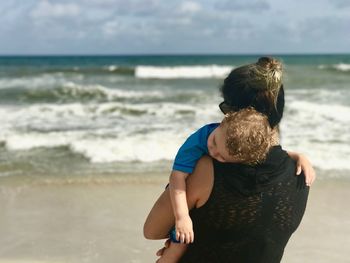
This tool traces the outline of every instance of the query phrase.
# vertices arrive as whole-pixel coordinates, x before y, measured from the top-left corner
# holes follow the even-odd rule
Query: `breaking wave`
[[[342,63],[337,63],[339,64],[327,65],[319,65],[318,67],[319,69],[328,70],[333,70],[341,72],[350,72],[350,64]]]
[[[226,77],[233,68],[232,66],[207,65],[209,66],[176,66],[170,67],[148,66],[137,66],[135,70],[135,76],[138,78],[148,78],[169,79],[179,79],[181,78],[186,79],[209,78],[222,78]]]

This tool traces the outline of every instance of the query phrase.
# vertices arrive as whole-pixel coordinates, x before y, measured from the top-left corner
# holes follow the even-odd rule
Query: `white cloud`
[[[116,35],[118,30],[120,27],[120,23],[118,21],[114,20],[115,21],[109,21],[105,23],[102,27],[103,34],[108,37],[110,37]]]
[[[52,17],[56,18],[65,17],[74,17],[80,14],[80,8],[77,4],[73,3],[51,3],[47,0],[41,0],[36,7],[32,10],[31,15],[34,18],[48,18]]]
[[[243,0],[226,0],[222,1],[218,1],[215,5],[218,9],[222,10],[233,11],[240,11],[244,10],[249,11],[259,11],[266,10],[270,9],[270,5],[268,1],[264,0],[251,0],[247,1]]]
[[[179,8],[179,9],[181,13],[195,13],[201,10],[202,8],[200,4],[196,2],[191,1],[187,1],[182,3],[181,4]]]
[[[333,5],[327,0],[319,0],[317,10],[311,0],[305,0],[304,2],[271,0],[175,0],[167,2],[163,0],[69,0],[8,0],[0,2],[0,35],[4,36],[0,44],[0,52],[13,54],[17,52],[48,53],[72,53],[76,52],[87,53],[130,53],[161,52],[165,53],[216,52],[224,53],[269,51],[276,52],[308,52],[316,45],[319,51],[325,50],[329,52],[349,51],[349,39],[348,28],[350,16],[347,8],[339,9],[335,6],[345,5],[347,0],[335,0]],[[15,43],[32,43],[21,46]]]
[[[350,1],[348,0],[332,0],[330,1],[331,3],[332,4],[339,8],[345,8],[350,7]]]

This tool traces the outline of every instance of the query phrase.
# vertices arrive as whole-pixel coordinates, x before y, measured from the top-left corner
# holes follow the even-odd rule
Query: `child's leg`
[[[163,249],[161,257],[155,262],[158,263],[176,263],[182,256],[185,252],[187,248],[188,245],[186,244],[176,243],[170,242],[169,246]]]
[[[144,236],[148,239],[163,239],[168,237],[170,229],[174,226],[175,222],[168,187],[161,195],[156,202],[150,212],[145,222],[144,227]]]

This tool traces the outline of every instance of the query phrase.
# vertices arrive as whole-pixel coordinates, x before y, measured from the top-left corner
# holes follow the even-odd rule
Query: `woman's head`
[[[283,115],[284,103],[284,93],[282,81],[283,73],[282,64],[276,59],[269,57],[262,57],[255,63],[239,67],[233,70],[224,81],[224,83],[221,90],[224,100],[220,105],[221,110],[225,113],[229,111],[235,111],[249,107],[253,107],[258,111],[268,116],[269,122],[272,127],[276,126],[280,121]]]

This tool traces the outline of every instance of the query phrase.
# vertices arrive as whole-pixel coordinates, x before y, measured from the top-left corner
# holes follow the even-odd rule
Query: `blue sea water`
[[[227,74],[234,68],[257,60],[258,56],[213,55],[175,56],[76,56],[0,57],[0,176],[27,175],[50,175],[54,176],[75,175],[157,172],[168,172],[178,148],[187,136],[206,123],[220,121],[223,117],[217,106],[221,101],[219,88]],[[350,55],[283,55],[277,56],[284,64],[285,71],[286,107],[281,127],[282,144],[285,149],[303,152],[310,158],[316,168],[327,176],[346,175],[350,167]]]

